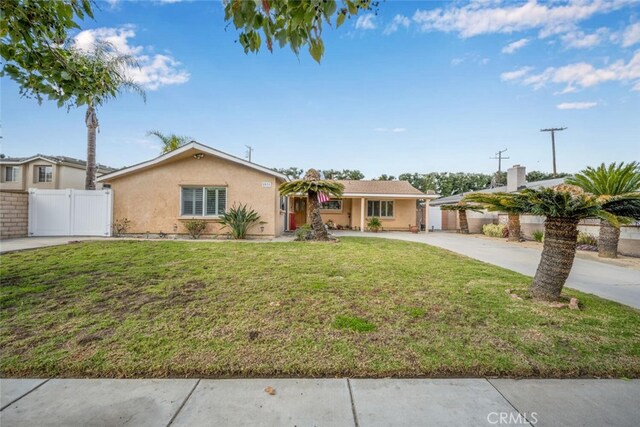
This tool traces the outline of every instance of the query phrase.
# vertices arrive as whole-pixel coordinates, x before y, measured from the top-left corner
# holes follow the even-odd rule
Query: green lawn
[[[484,375],[562,377],[587,376],[640,377],[640,311],[571,290],[566,295],[579,297],[583,310],[556,309],[527,299],[517,300],[504,291],[511,289],[524,296],[529,282],[528,277],[421,244],[370,238],[344,238],[337,244],[139,241],[86,242],[1,256],[0,369],[2,376],[178,377],[275,376],[479,376]]]

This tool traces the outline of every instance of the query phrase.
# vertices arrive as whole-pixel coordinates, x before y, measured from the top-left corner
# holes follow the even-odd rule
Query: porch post
[[[361,198],[361,203],[360,222],[360,231],[363,232],[364,232],[365,222],[365,198]]]

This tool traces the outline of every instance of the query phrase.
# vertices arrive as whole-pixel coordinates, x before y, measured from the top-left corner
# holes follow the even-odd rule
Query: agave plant
[[[244,239],[246,236],[249,228],[260,220],[260,217],[256,211],[246,206],[246,204],[242,205],[237,205],[235,204],[221,216],[220,221],[223,225],[223,228],[228,228],[231,230],[231,234],[234,239]]]
[[[469,204],[463,201],[456,204],[446,205],[440,205],[441,210],[446,210],[457,211],[459,215],[460,227],[460,232],[463,234],[469,234],[469,231],[467,215],[467,211],[481,212],[480,206],[476,205]]]
[[[324,241],[331,240],[322,220],[320,213],[320,203],[318,198],[320,193],[324,194],[331,197],[341,197],[345,187],[340,183],[328,180],[322,180],[318,171],[314,169],[309,169],[303,179],[286,182],[280,185],[279,189],[281,194],[285,196],[292,195],[307,195],[309,202],[311,218],[311,226],[314,232],[314,240]]]
[[[520,214],[522,214],[521,208],[514,203],[514,199],[509,197],[509,193],[499,192],[494,193],[472,193],[465,196],[463,200],[480,204],[489,211],[493,211],[504,212],[508,214],[508,241],[519,241],[521,238]]]
[[[608,166],[603,163],[596,168],[589,167],[574,176],[567,179],[567,183],[579,186],[586,192],[599,196],[605,200],[624,199],[626,195],[640,191],[640,164],[634,161],[628,164],[621,162],[620,164],[612,163]],[[599,257],[612,258],[617,258],[620,229],[605,219],[601,219],[598,243]],[[617,219],[622,223],[629,222],[625,217]]]

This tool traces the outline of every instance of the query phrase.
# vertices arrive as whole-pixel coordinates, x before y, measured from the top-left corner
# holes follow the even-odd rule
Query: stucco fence
[[[28,233],[28,192],[24,191],[0,190],[0,238],[3,239],[11,238],[26,237]]]

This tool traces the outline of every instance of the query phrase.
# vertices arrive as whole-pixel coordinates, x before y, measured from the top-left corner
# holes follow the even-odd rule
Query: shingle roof
[[[84,167],[86,167],[86,161],[70,157],[64,156],[55,156],[49,155],[38,154],[28,157],[6,157],[0,158],[0,162],[24,163],[38,158],[42,158],[50,161],[54,163],[63,163],[72,164]],[[97,164],[98,169],[105,171],[113,171],[117,169],[101,164]]]
[[[501,186],[499,187],[491,188],[468,192],[460,194],[439,198],[430,202],[430,206],[438,206],[446,204],[451,204],[460,202],[464,195],[479,192],[488,193],[503,192],[507,192],[507,186]],[[525,188],[535,189],[545,187],[552,187],[564,183],[565,178],[556,178],[552,179],[524,183]]]
[[[408,181],[389,181],[367,180],[337,180],[345,186],[344,191],[345,195],[352,194],[384,194],[407,195],[425,195],[421,191],[412,186]]]

